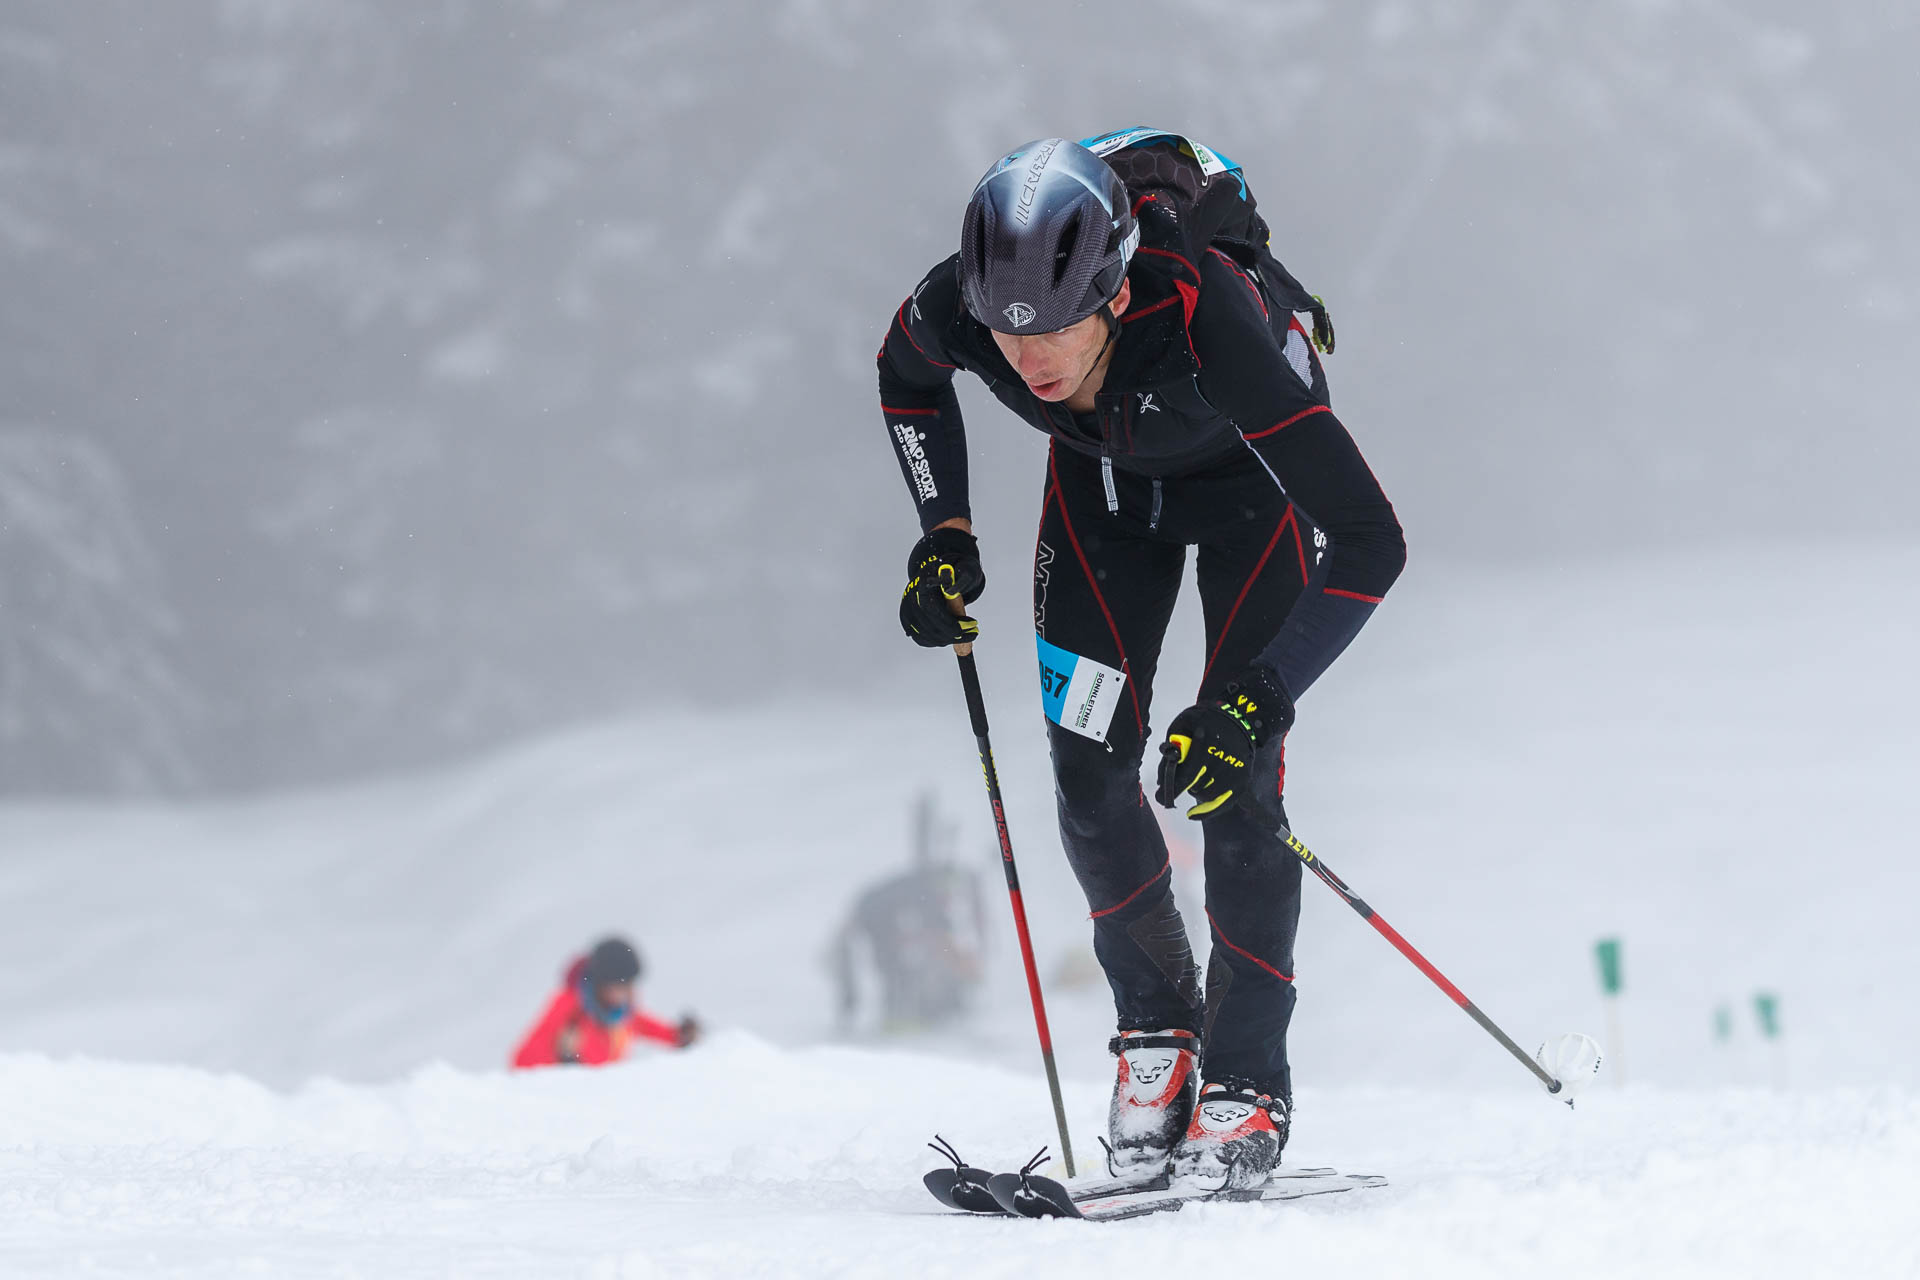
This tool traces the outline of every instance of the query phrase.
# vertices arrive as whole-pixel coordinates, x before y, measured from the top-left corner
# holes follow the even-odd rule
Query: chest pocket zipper
[[[1152,494],[1149,526],[1150,530],[1157,530],[1161,519],[1163,494],[1162,489],[1162,479],[1156,475],[1152,480]]]
[[[1119,508],[1111,456],[1103,451],[1101,459],[1102,480],[1109,514],[1118,514]]]

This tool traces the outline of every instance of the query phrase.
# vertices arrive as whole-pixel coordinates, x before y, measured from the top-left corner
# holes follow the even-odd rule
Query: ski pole
[[[1041,987],[1038,974],[989,737],[988,723],[971,642],[954,645],[1000,848],[1013,917],[1022,955],[1038,1036],[1067,1174],[1072,1179],[1076,1172]]]
[[[1550,1094],[1561,1094],[1563,1083],[1526,1053],[1415,948],[1358,896],[1283,824],[1276,831],[1284,842],[1319,879],[1334,891],[1365,920],[1536,1077]]]

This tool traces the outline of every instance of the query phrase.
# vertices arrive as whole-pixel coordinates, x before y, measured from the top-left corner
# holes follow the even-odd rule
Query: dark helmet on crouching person
[[[600,1021],[610,1024],[624,1018],[632,1008],[633,986],[641,972],[641,961],[636,948],[622,937],[608,937],[597,943],[580,963],[578,984],[581,1003],[589,1014]]]
[[[582,976],[595,987],[636,982],[641,972],[641,962],[636,949],[630,942],[618,937],[608,937],[597,943],[587,955]]]
[[[992,330],[1019,335],[1063,330],[1100,310],[1118,294],[1140,236],[1123,180],[1105,161],[1077,143],[1055,138],[1031,141],[1005,156],[979,181],[968,204],[963,227],[959,276],[965,304],[972,317]]]

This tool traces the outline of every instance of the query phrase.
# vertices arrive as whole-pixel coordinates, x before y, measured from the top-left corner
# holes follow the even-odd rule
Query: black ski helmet
[[[590,988],[596,989],[611,984],[634,982],[641,973],[640,957],[632,944],[619,937],[608,937],[595,944],[586,958],[582,971],[582,976]]]
[[[966,211],[961,242],[960,275],[964,302],[974,318],[991,329],[1013,335],[1061,330],[1096,312],[1118,293],[1140,236],[1123,181],[1107,163],[1086,148],[1064,138],[1030,141],[998,161],[976,185]]]

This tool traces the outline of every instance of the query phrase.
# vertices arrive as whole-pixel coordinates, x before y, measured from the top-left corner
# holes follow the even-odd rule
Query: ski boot
[[[1118,1059],[1116,1082],[1109,1107],[1108,1171],[1118,1178],[1146,1180],[1164,1173],[1170,1153],[1188,1125],[1198,1084],[1198,1039],[1192,1032],[1172,1029],[1158,1032],[1126,1031],[1115,1036],[1107,1047]]]
[[[1173,1185],[1189,1190],[1210,1192],[1263,1186],[1279,1163],[1290,1129],[1290,1102],[1249,1088],[1209,1082],[1202,1089],[1185,1135],[1171,1156]]]

